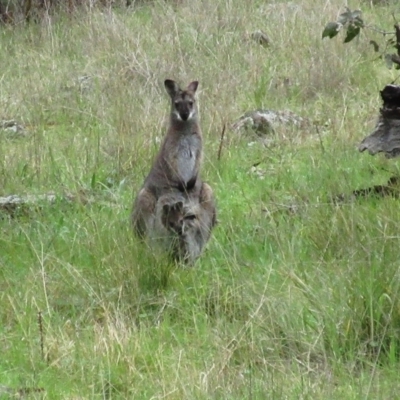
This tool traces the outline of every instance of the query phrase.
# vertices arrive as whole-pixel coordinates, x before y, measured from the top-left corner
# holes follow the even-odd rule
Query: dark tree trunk
[[[400,86],[394,85],[388,85],[380,92],[383,103],[377,123],[373,132],[363,140],[359,146],[359,151],[364,152],[366,149],[372,155],[381,152],[383,152],[387,158],[395,157],[400,155]]]

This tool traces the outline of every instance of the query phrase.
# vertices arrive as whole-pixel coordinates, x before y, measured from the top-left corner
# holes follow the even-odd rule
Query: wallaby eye
[[[192,214],[194,215],[189,215],[185,216],[185,219],[189,220],[193,220],[196,219],[196,215]]]
[[[189,106],[192,107],[193,105],[193,101],[188,101]]]
[[[175,101],[174,103],[175,107],[178,107],[179,105],[179,101]]]

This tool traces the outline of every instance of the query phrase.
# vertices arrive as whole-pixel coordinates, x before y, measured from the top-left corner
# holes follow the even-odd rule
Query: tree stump
[[[363,139],[358,148],[360,152],[367,150],[372,156],[382,151],[387,158],[392,158],[400,155],[400,86],[389,84],[380,92],[383,102],[383,106],[380,110],[380,114],[376,125],[373,131],[370,135]]]

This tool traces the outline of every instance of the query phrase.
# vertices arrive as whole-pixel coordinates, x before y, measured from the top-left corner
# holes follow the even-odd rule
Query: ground
[[[374,54],[369,39],[382,40],[378,32],[367,31],[348,45],[339,38],[321,40],[323,26],[336,18],[344,2],[292,2],[184,0],[177,2],[141,2],[135,9],[94,10],[71,16],[61,14],[30,25],[2,26],[0,33],[0,119],[16,121],[25,130],[23,135],[0,132],[0,196],[55,194],[56,199],[0,213],[0,343],[0,393],[43,399],[389,399],[398,396],[400,313],[398,264],[400,207],[396,196],[374,197],[334,201],[338,195],[385,183],[399,171],[396,161],[357,152],[357,145],[373,128],[381,103],[379,91],[399,75]],[[203,177],[215,189],[220,219],[206,251],[193,269],[169,264],[163,254],[154,254],[134,237],[129,222],[130,209],[165,132],[169,106],[162,82],[169,77],[184,85],[198,79],[201,122],[205,139]],[[299,131],[282,129],[268,145],[249,141],[228,128],[239,116],[254,109],[290,110],[311,122]],[[366,21],[390,31],[396,6],[360,2]],[[267,33],[271,43],[266,48],[250,38],[257,29]],[[227,126],[220,149],[222,126]]]

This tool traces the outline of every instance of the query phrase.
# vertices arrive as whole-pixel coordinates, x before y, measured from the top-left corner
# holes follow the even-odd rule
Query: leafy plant
[[[322,34],[322,38],[328,37],[331,38],[335,37],[341,30],[346,30],[346,36],[343,43],[348,43],[356,37],[364,26],[364,22],[362,18],[362,14],[361,10],[357,10],[353,11],[346,7],[346,11],[340,14],[338,20],[334,22],[330,22],[326,25]]]
[[[400,25],[396,22],[394,26],[395,32],[388,32],[365,23],[362,17],[362,11],[357,9],[353,11],[346,6],[346,11],[340,14],[337,21],[327,23],[322,33],[322,40],[326,37],[331,39],[337,36],[340,31],[346,31],[345,36],[344,43],[349,43],[360,34],[361,29],[369,29],[377,32],[383,35],[386,40],[380,55],[380,57],[384,59],[389,69],[392,68],[394,63],[396,69],[400,69]],[[375,52],[380,52],[380,47],[375,40],[370,40],[370,44],[372,45]]]

